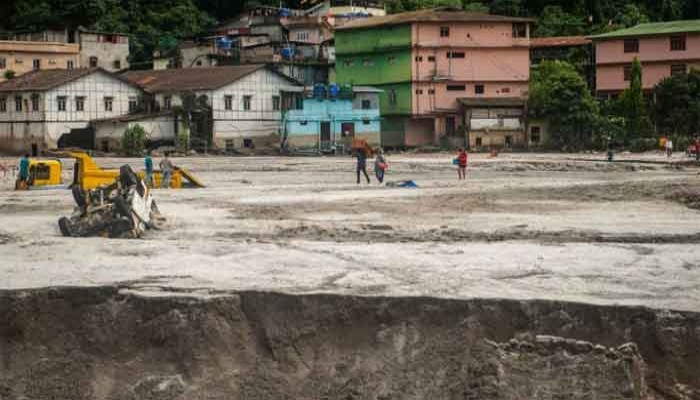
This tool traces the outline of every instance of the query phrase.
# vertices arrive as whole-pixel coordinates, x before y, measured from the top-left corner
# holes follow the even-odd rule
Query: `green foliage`
[[[583,33],[585,28],[584,20],[581,17],[565,12],[561,6],[546,6],[543,11],[542,14],[538,20],[534,34],[539,37],[554,36],[564,36],[579,35]]]
[[[512,16],[520,16],[525,15],[525,11],[523,7],[523,2],[520,0],[492,0],[490,8],[490,12],[494,14]]]
[[[631,27],[639,24],[649,22],[648,16],[642,12],[638,6],[634,4],[626,4],[620,14],[614,18],[614,21],[617,26],[614,29]]]
[[[687,74],[672,76],[661,81],[654,89],[656,99],[654,110],[654,114],[657,125],[661,133],[685,137],[692,137],[700,131],[700,70],[693,69]]]
[[[625,144],[629,143],[636,138],[649,136],[653,131],[652,125],[647,113],[647,106],[642,87],[642,65],[636,57],[632,65],[630,87],[623,92],[619,98],[616,106],[619,116],[624,117],[625,134],[623,139]]]
[[[180,131],[177,136],[177,150],[182,153],[186,153],[189,149],[190,141],[190,134],[189,129],[185,128]]]
[[[531,78],[530,87],[529,109],[532,116],[538,118],[546,118],[549,122],[550,130],[550,146],[557,149],[568,150],[576,150],[588,147],[592,144],[596,125],[599,119],[597,103],[591,94],[584,79],[571,64],[559,61],[544,61],[534,70]]]
[[[12,70],[6,70],[4,73],[4,78],[7,80],[13,79],[16,75],[16,72]]]
[[[145,147],[146,136],[146,132],[143,127],[138,124],[136,124],[126,129],[122,135],[121,142],[121,149],[123,154],[130,157],[142,155]]]

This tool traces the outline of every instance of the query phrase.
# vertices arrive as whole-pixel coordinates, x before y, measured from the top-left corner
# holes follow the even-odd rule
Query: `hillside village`
[[[652,138],[677,133],[685,143],[693,136],[667,130],[660,118],[651,126],[650,111],[636,117],[621,112],[595,124],[582,120],[565,122],[530,94],[539,69],[558,61],[574,68],[587,88],[577,95],[584,108],[597,97],[602,109],[615,109],[610,104],[631,86],[634,60],[640,62],[641,92],[650,99],[656,85],[668,77],[689,74],[700,52],[700,21],[646,23],[597,35],[558,37],[532,37],[537,20],[444,8],[389,14],[380,2],[355,2],[352,6],[325,0],[304,10],[252,5],[237,16],[218,24],[209,34],[183,41],[167,52],[154,50],[151,71],[129,68],[129,33],[92,31],[85,28],[12,33],[0,40],[0,99],[0,151],[37,154],[49,148],[73,146],[106,152],[117,151],[123,131],[136,124],[145,128],[149,147],[174,146],[184,134],[191,149],[227,152],[270,150],[332,152],[347,149],[353,136],[367,138],[371,145],[394,149],[418,148],[527,149],[601,146],[602,141],[619,141],[629,147],[639,146],[640,140],[629,140],[632,117],[641,120],[637,134],[653,142]],[[593,125],[584,144],[563,133],[573,125]]]

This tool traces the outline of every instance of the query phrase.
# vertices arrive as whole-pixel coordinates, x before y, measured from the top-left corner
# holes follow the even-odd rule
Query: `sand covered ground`
[[[388,181],[413,179],[419,189],[387,188],[376,183],[356,185],[353,159],[347,157],[301,158],[269,157],[195,157],[175,159],[176,164],[190,169],[208,185],[207,189],[157,190],[154,195],[168,221],[165,231],[152,231],[141,240],[80,239],[60,237],[57,218],[71,212],[74,203],[69,190],[12,191],[12,176],[0,176],[0,290],[66,286],[119,285],[123,290],[155,295],[197,294],[205,297],[238,290],[271,290],[294,294],[329,293],[377,296],[430,296],[448,298],[493,298],[562,300],[601,304],[640,305],[700,312],[700,169],[692,165],[669,163],[661,154],[623,155],[618,163],[603,162],[604,155],[525,154],[472,155],[467,182],[459,182],[449,154],[413,155],[389,155]],[[97,158],[99,165],[112,168],[127,162],[141,168],[141,159]],[[2,164],[16,161],[5,157]]]

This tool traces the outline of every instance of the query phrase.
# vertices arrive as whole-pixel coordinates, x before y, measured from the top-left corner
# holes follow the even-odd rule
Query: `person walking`
[[[144,160],[145,168],[145,181],[146,185],[150,188],[154,188],[153,175],[153,161],[151,156],[151,152],[149,151],[146,155]]]
[[[665,143],[665,147],[667,158],[671,158],[673,153],[673,143],[670,137],[668,137]]]
[[[458,154],[457,158],[458,170],[458,174],[459,180],[465,180],[466,178],[466,171],[468,160],[468,156],[467,152],[464,148],[460,148]]]
[[[376,155],[374,170],[375,168],[375,174],[380,184],[383,183],[385,171],[388,166],[385,157],[383,153],[383,149],[378,147],[377,151],[377,157]]]
[[[360,173],[362,172],[366,179],[368,184],[370,183],[370,179],[367,172],[366,168],[367,154],[367,150],[363,148],[356,150],[357,169],[356,167],[357,179],[357,184],[360,184]]]
[[[159,165],[162,173],[162,177],[161,188],[170,188],[170,181],[174,167],[166,152],[164,159],[161,161]]]
[[[25,188],[29,183],[29,169],[30,163],[29,158],[29,154],[25,153],[23,157],[20,159],[19,166],[19,174],[18,183],[21,187]]]

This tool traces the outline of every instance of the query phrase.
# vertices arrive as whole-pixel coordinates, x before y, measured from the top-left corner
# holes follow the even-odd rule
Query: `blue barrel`
[[[336,98],[339,96],[341,88],[340,87],[340,86],[335,83],[330,83],[328,89],[330,98]]]
[[[294,48],[292,47],[285,47],[281,49],[281,54],[284,59],[291,59],[294,55]]]

